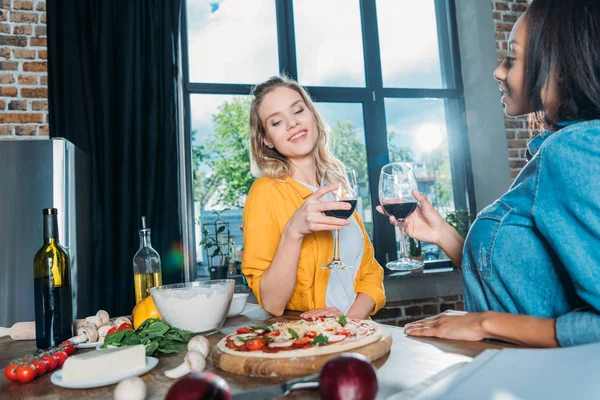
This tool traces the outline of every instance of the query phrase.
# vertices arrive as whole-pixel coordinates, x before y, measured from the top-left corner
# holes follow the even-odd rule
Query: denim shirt
[[[544,132],[529,142],[528,149],[532,157],[505,194],[480,212],[467,237],[464,248],[462,265],[465,288],[465,303],[468,311],[478,312],[490,310],[550,318],[556,318],[556,336],[561,347],[600,341],[600,119],[570,124],[555,132]]]

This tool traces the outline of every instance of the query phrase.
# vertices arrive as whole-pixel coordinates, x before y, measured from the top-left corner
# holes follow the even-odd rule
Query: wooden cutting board
[[[244,357],[242,352],[240,356],[235,356],[222,351],[216,346],[212,353],[214,366],[226,371],[242,375],[266,377],[285,376],[303,376],[319,372],[320,368],[327,360],[340,354],[336,353],[310,357],[298,357],[287,359],[273,359],[249,357]],[[392,336],[387,332],[383,332],[382,338],[378,341],[352,350],[346,351],[346,353],[359,353],[365,356],[371,361],[377,360],[389,352],[392,344]]]

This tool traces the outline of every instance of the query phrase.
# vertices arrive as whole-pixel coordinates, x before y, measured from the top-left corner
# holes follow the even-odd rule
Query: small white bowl
[[[232,300],[227,316],[228,318],[233,317],[239,315],[244,311],[247,300],[249,293],[235,293]]]

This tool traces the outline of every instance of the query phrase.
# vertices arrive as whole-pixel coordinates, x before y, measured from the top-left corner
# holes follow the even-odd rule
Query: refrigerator
[[[68,251],[70,257],[73,310],[73,318],[81,318],[96,313],[90,309],[91,277],[91,231],[90,161],[89,156],[66,140],[61,138],[38,140],[0,140],[0,326],[9,327],[16,322],[35,320],[33,282],[33,258],[43,243],[43,226],[42,209],[54,207],[58,209],[59,241]]]

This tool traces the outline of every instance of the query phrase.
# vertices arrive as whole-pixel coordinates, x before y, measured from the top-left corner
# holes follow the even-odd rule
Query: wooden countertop
[[[484,342],[464,342],[433,339],[410,338],[405,335],[402,328],[383,325],[393,336],[393,345],[389,354],[374,362],[378,370],[378,378],[380,389],[378,397],[382,399],[420,383],[445,369],[470,360],[485,349],[496,349],[504,347],[500,344]],[[0,379],[0,399],[34,399],[91,398],[112,398],[115,385],[85,390],[74,390],[57,387],[50,382],[50,373],[25,384],[7,381],[2,372]],[[176,366],[182,362],[185,352],[172,355],[160,355],[158,365],[150,372],[142,376],[148,388],[148,399],[163,399],[174,381],[164,376],[163,372]],[[282,318],[299,316],[294,312],[286,312],[284,317],[274,318],[256,305],[248,304],[243,315],[227,320],[220,332],[207,337],[213,346],[224,336],[233,332],[239,327],[251,324],[256,325],[267,321],[271,323]],[[236,375],[216,369],[209,360],[206,369],[223,377],[229,384],[233,393],[281,383],[288,379],[282,378],[259,378]],[[3,370],[10,360],[35,352],[35,341],[13,341],[8,337],[0,338],[0,366]],[[318,398],[317,392],[297,392],[292,398]]]

